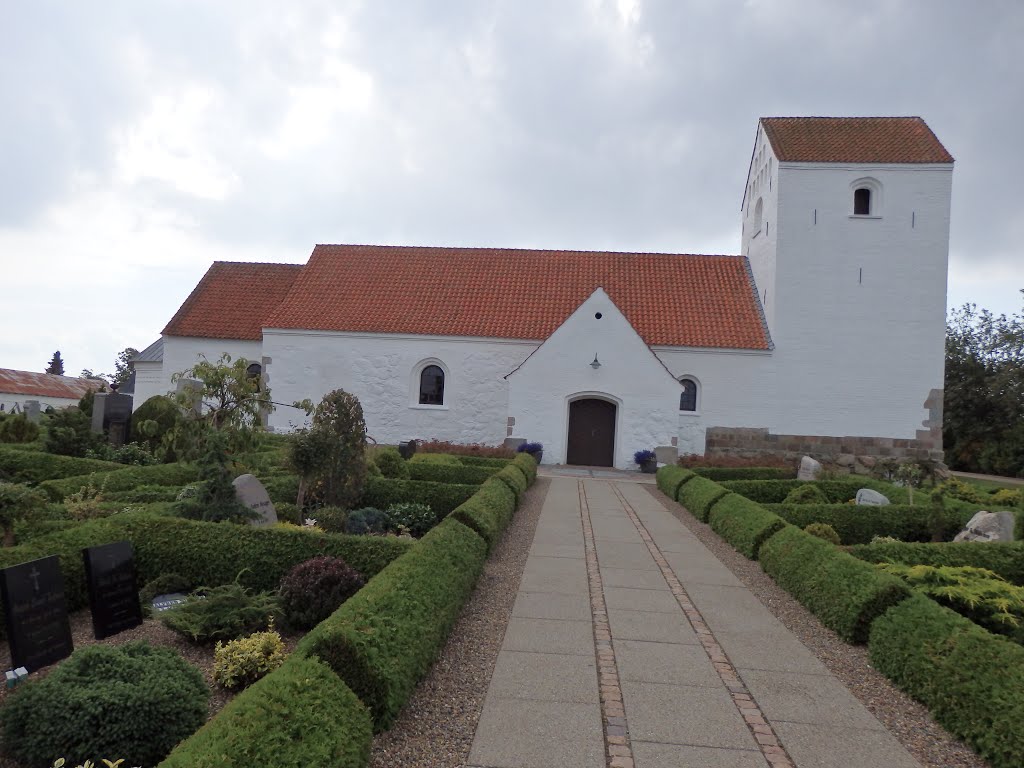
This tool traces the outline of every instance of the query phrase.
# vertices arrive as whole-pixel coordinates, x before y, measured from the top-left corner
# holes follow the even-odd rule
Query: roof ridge
[[[417,246],[362,243],[317,243],[314,249],[327,248],[353,248],[452,252],[457,251],[530,253],[547,254],[628,256],[690,257],[705,258],[743,258],[741,254],[714,254],[635,251],[584,250],[580,249],[477,246]]]

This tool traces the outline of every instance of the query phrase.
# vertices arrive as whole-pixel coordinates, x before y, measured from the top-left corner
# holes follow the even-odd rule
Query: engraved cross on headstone
[[[39,578],[40,574],[37,568],[33,567],[32,571],[27,575],[33,580],[35,592],[39,592],[40,589],[39,584]]]

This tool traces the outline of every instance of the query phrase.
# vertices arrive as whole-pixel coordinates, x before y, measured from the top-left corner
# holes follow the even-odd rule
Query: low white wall
[[[77,406],[79,402],[79,398],[62,398],[33,395],[24,395],[13,393],[0,393],[0,404],[4,413],[11,413],[16,403],[23,413],[25,400],[34,400],[39,402],[41,411],[45,410],[48,406],[56,409],[65,408],[71,406]]]

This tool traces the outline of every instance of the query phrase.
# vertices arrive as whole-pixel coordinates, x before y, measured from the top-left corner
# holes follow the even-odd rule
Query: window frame
[[[880,219],[883,215],[883,189],[881,183],[873,177],[863,177],[857,179],[850,184],[850,211],[849,218],[856,219]],[[866,190],[868,194],[868,213],[857,213],[857,193],[861,190]]]
[[[411,371],[410,384],[410,398],[409,407],[414,409],[435,410],[448,410],[451,402],[451,374],[449,368],[438,358],[427,358],[418,362]],[[441,403],[421,403],[422,387],[422,379],[430,367],[435,367],[441,371]]]
[[[685,374],[677,377],[678,382],[682,387],[685,381],[692,384],[694,389],[692,397],[693,405],[693,409],[683,409],[683,398],[686,394],[685,390],[681,391],[678,408],[679,415],[691,416],[700,415],[701,411],[702,389],[700,382],[696,377],[690,374]]]

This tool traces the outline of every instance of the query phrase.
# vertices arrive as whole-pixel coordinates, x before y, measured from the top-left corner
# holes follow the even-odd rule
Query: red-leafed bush
[[[515,457],[515,451],[504,446],[491,446],[479,444],[461,444],[435,440],[417,443],[417,453],[440,453],[465,456],[492,458],[506,458],[511,459]]]
[[[283,577],[279,588],[285,620],[289,626],[298,629],[311,628],[326,618],[364,585],[364,578],[342,559],[328,556],[318,556],[295,566]]]
[[[791,468],[796,462],[792,460],[787,460],[781,457],[767,454],[749,458],[728,455],[710,456],[695,454],[684,454],[678,458],[677,464],[685,468],[706,467],[735,468],[758,467],[768,467]]]

